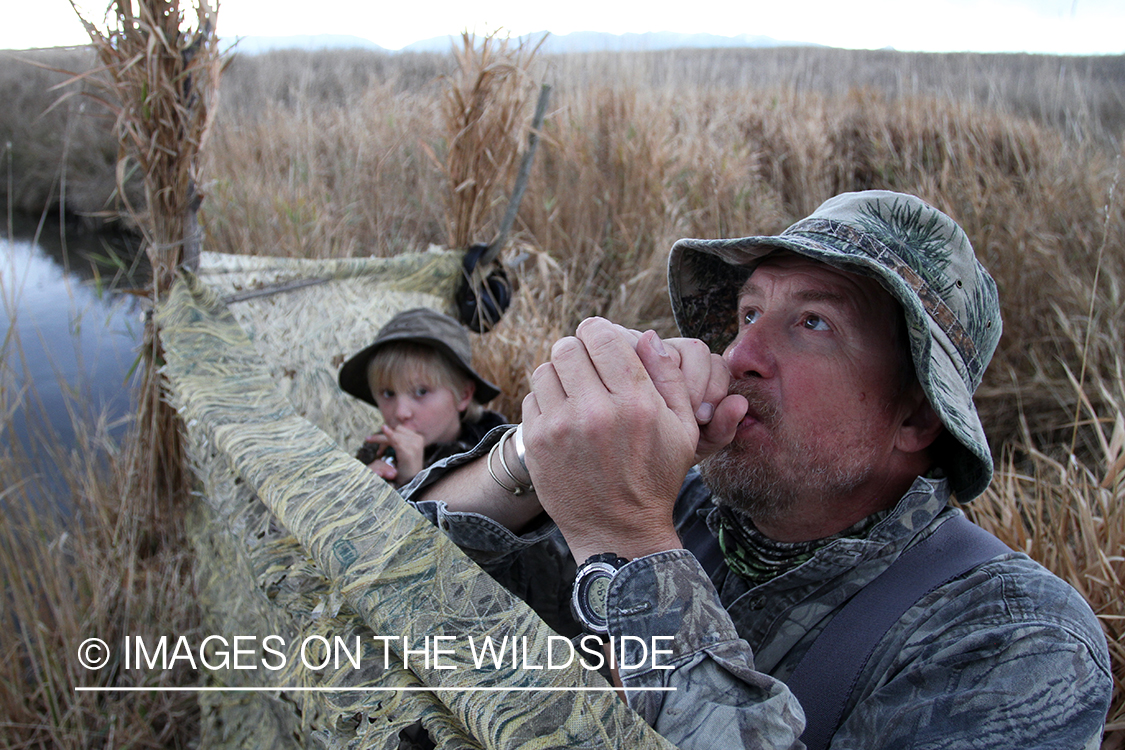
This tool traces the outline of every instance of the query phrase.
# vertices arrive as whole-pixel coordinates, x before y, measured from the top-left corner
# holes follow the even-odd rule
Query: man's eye
[[[756,310],[749,310],[744,313],[743,318],[743,323],[747,325],[753,324],[757,320],[760,315],[760,312]]]
[[[828,324],[819,316],[814,314],[810,314],[805,319],[803,325],[810,330],[829,330]]]

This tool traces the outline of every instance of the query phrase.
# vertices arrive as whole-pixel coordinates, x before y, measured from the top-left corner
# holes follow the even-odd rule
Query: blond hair
[[[420,381],[434,387],[444,387],[459,396],[469,384],[476,386],[475,381],[461,368],[439,350],[425,344],[414,342],[393,342],[379,348],[368,362],[366,373],[369,386],[373,395],[383,390],[403,391]],[[473,397],[460,416],[461,421],[471,423],[479,421],[484,411],[480,403]]]

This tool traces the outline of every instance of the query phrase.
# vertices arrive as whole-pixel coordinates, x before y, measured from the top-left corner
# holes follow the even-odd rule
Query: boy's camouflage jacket
[[[832,748],[1098,748],[1113,686],[1105,635],[1087,604],[1075,590],[1020,552],[992,560],[929,594],[912,607],[884,638],[859,677]],[[860,539],[841,538],[818,550],[811,560],[757,587],[722,569],[715,577],[717,589],[690,551],[669,551],[636,559],[620,570],[609,591],[611,635],[634,635],[651,644],[651,636],[673,636],[672,670],[654,670],[650,665],[621,673],[626,687],[667,686],[675,692],[628,692],[629,704],[664,737],[682,748],[799,748],[804,714],[784,682],[830,617],[904,551],[953,515],[946,480],[919,478],[890,514]],[[424,488],[448,469],[486,452],[503,431],[497,429],[474,451],[435,464],[401,492],[509,589],[529,602],[557,631],[572,635],[578,630],[566,607],[575,568],[551,523],[519,537],[482,515],[451,512],[443,504],[424,500]],[[695,514],[713,512],[709,491],[693,471],[675,507],[680,528]]]

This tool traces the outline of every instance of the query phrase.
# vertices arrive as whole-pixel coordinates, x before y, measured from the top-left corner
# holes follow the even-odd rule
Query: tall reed
[[[447,246],[465,249],[475,242],[488,243],[493,238],[482,233],[491,225],[494,236],[499,217],[494,215],[496,202],[504,197],[503,189],[512,185],[525,125],[527,102],[534,85],[531,70],[538,45],[521,43],[513,47],[509,40],[491,36],[480,38],[465,31],[453,51],[457,64],[455,72],[446,78],[441,107],[445,129],[444,158],[439,160],[447,179]]]
[[[215,31],[216,13],[206,0],[194,2],[195,27],[186,26],[179,0],[116,0],[110,4],[106,29],[87,21],[72,2],[89,35],[100,66],[74,79],[91,83],[99,93],[98,98],[116,115],[115,130],[119,143],[117,179],[122,197],[127,175],[134,164],[142,176],[145,201],[143,206],[125,205],[142,231],[153,274],[149,296],[157,304],[169,289],[182,262],[190,265],[199,254],[199,233],[196,216],[200,203],[200,159],[213,123],[223,63]],[[137,424],[136,446],[138,493],[154,501],[147,514],[154,519],[161,516],[160,504],[176,501],[185,491],[184,449],[175,412],[164,399],[162,377],[158,372],[162,359],[159,332],[149,320],[143,351],[145,365]]]

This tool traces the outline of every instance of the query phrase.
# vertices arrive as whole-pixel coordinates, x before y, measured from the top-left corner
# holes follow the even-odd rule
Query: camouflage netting
[[[201,693],[204,747],[410,748],[419,721],[439,748],[669,747],[611,692],[581,689],[607,687],[600,676],[573,663],[566,670],[526,669],[512,658],[476,669],[467,638],[526,639],[528,654],[543,654],[553,633],[537,616],[484,573],[381,480],[351,456],[350,450],[377,425],[377,411],[339,393],[334,377],[341,359],[368,343],[382,323],[398,311],[423,304],[445,310],[460,273],[460,254],[433,252],[394,258],[322,262],[206,255],[200,275],[179,281],[159,314],[173,398],[188,429],[192,459],[203,490],[193,516],[198,558],[198,588],[205,612],[204,634],[224,637],[205,650],[212,665],[221,667],[225,643],[228,665],[206,672],[207,686],[275,689]],[[348,645],[361,644],[358,669],[349,660],[319,669],[315,637],[338,638]],[[416,653],[403,669],[403,639],[414,650],[435,636],[445,636],[440,670]],[[471,691],[480,688],[574,687],[567,691]],[[316,278],[325,282],[280,292],[277,283]],[[237,296],[257,287],[273,292],[236,302]],[[236,668],[231,668],[235,636],[243,636]],[[375,636],[391,636],[389,657]],[[313,645],[302,664],[301,645],[311,636]],[[416,689],[411,691],[359,690],[372,687]]]

